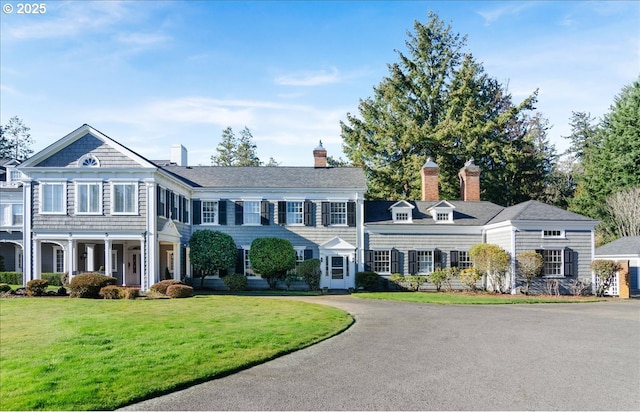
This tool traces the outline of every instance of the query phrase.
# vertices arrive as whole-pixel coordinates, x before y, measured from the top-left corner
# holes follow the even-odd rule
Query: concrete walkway
[[[576,304],[447,306],[364,300],[349,296],[297,298],[344,308],[355,317],[356,323],[345,332],[324,342],[230,376],[195,386],[188,389],[129,406],[127,410],[640,410],[640,300]]]

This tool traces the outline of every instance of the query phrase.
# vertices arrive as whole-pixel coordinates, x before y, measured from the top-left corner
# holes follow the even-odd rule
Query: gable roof
[[[596,221],[588,217],[553,206],[534,200],[531,200],[506,208],[491,220],[490,223],[498,223],[508,221],[520,222],[525,221],[577,221],[598,223]]]
[[[364,171],[360,168],[350,167],[326,168],[302,167],[289,167],[277,166],[273,167],[259,166],[252,167],[194,166],[183,166],[167,165],[160,168],[180,178],[195,187],[271,189],[311,188],[348,189],[365,191],[367,187]]]
[[[623,237],[595,249],[595,256],[612,256],[623,255],[640,256],[640,236],[630,236],[626,237]]]
[[[57,153],[88,134],[100,140],[115,150],[126,156],[143,167],[157,167],[154,163],[102,133],[89,125],[85,124],[65,136],[29,158],[22,163],[18,168],[26,168],[36,166]]]
[[[479,226],[484,225],[504,209],[503,207],[490,202],[484,201],[464,202],[466,201],[446,201],[454,208],[453,213],[453,225],[468,226]],[[395,224],[392,218],[392,214],[388,209],[396,201],[365,201],[365,224]],[[406,202],[415,206],[412,212],[412,224],[417,225],[439,225],[434,220],[429,210],[443,201],[413,201]]]

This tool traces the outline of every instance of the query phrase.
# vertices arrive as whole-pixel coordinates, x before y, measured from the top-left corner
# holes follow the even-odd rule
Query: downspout
[[[517,228],[512,226],[511,241],[511,249],[512,253],[511,254],[511,294],[516,294],[517,281],[516,264],[516,236]]]

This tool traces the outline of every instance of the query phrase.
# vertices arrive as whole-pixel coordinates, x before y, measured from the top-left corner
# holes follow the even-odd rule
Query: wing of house
[[[640,290],[640,236],[623,237],[595,249],[595,259],[603,259],[619,261],[629,261],[630,284],[631,292],[636,295]]]

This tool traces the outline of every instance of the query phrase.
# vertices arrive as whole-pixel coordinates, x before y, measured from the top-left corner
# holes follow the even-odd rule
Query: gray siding
[[[511,228],[502,228],[488,231],[487,230],[486,239],[486,244],[494,244],[499,246],[510,253],[512,253],[511,248],[511,239],[512,233]]]
[[[129,158],[111,147],[99,139],[90,134],[85,135],[53,155],[37,164],[38,167],[77,167],[77,163],[80,158],[87,154],[92,154],[100,161],[100,167],[106,168],[125,167],[139,167],[139,164]]]

